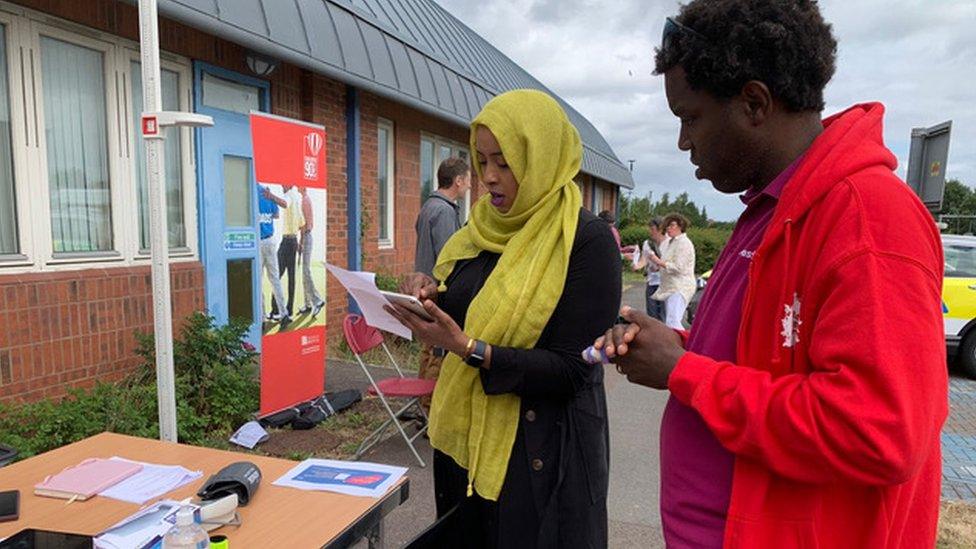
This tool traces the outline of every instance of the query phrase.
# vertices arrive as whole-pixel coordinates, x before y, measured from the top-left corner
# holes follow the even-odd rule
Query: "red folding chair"
[[[426,466],[412,442],[426,431],[428,417],[419,403],[421,397],[432,395],[437,380],[427,379],[409,378],[405,376],[385,344],[383,335],[375,328],[368,325],[362,316],[349,313],[345,318],[343,324],[344,335],[347,343],[371,385],[368,392],[379,397],[390,418],[362,441],[353,459],[358,459],[364,453],[383,439],[382,435],[391,424],[396,426],[403,438],[421,466]],[[381,345],[399,377],[378,380],[374,379],[361,357],[361,354]],[[406,434],[400,419],[410,407],[415,407],[425,422],[418,432],[411,437]],[[386,397],[409,399],[398,411],[394,412]]]

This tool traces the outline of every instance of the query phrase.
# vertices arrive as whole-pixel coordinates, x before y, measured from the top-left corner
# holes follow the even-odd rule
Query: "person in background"
[[[632,255],[637,247],[632,245],[623,246],[620,233],[615,224],[615,216],[608,210],[604,210],[598,214],[598,217],[606,222],[610,227],[611,232],[617,244],[622,259],[632,258]]]
[[[621,313],[631,324],[615,328],[594,344],[602,347],[631,382],[672,392],[661,423],[661,518],[668,548],[809,548],[911,549],[936,546],[941,480],[940,432],[948,411],[946,354],[941,309],[943,254],[938,231],[926,207],[895,174],[896,158],[883,144],[883,105],[862,103],[822,120],[825,87],[834,73],[837,43],[816,2],[809,0],[692,0],[666,21],[654,72],[662,74],[669,108],[680,121],[678,148],[689,153],[699,179],[709,180],[718,192],[740,194],[746,205],[706,287],[690,334],[679,333],[629,308]]]
[[[598,217],[607,223],[610,227],[611,232],[617,244],[618,249],[622,249],[622,244],[621,237],[619,231],[615,225],[615,219],[613,214],[608,210],[604,210],[598,213]]]
[[[555,99],[537,90],[515,90],[491,99],[472,122],[470,146],[478,176],[489,192],[474,204],[468,224],[451,238],[438,259],[433,278],[419,272],[404,280],[401,291],[419,297],[434,321],[428,322],[399,305],[393,312],[421,341],[449,350],[433,398],[429,426],[438,517],[450,516],[444,527],[454,533],[438,547],[586,548],[607,546],[608,428],[602,364],[585,364],[580,352],[614,321],[621,294],[621,260],[608,225],[581,207],[581,194],[573,179],[581,166],[582,148],[579,134]]]
[[[658,268],[660,275],[660,285],[657,291],[652,295],[652,299],[663,304],[665,324],[674,329],[683,329],[682,323],[687,306],[696,290],[696,284],[694,275],[695,261],[695,247],[686,234],[689,222],[683,215],[673,213],[666,216],[663,221],[665,227],[667,242],[660,258],[654,255],[648,256],[649,262]]]
[[[415,271],[431,276],[438,256],[445,243],[461,227],[460,216],[460,206],[457,202],[471,189],[471,168],[467,161],[457,157],[451,157],[442,161],[437,171],[438,189],[431,194],[422,207],[416,223],[417,241],[415,257]]]
[[[284,213],[282,227],[282,238],[278,250],[278,263],[282,279],[288,274],[288,293],[286,307],[281,311],[282,304],[275,299],[272,303],[272,317],[279,315],[293,317],[293,310],[296,281],[296,262],[298,251],[298,237],[304,222],[301,204],[301,198],[296,196],[295,186],[286,184],[283,188],[285,194],[284,199],[287,205]]]
[[[280,216],[280,208],[287,208],[287,202],[273,194],[265,185],[259,185],[259,215],[260,249],[261,270],[267,275],[272,288],[272,303],[283,300],[283,293],[279,271],[276,240],[274,236],[274,220]],[[279,315],[274,318],[269,313],[269,319],[278,320],[280,329],[285,329],[291,321],[291,317]]]
[[[471,189],[471,167],[467,161],[457,157],[450,157],[442,161],[437,171],[438,189],[426,200],[416,222],[417,240],[415,260],[415,271],[431,276],[437,257],[447,241],[461,226],[459,200]],[[419,364],[418,377],[422,379],[437,379],[443,359],[446,353],[443,349],[425,345],[422,349]],[[421,399],[421,406],[429,410],[431,398],[426,396]]]
[[[666,320],[663,302],[651,298],[658,289],[661,281],[660,268],[652,261],[650,257],[663,257],[666,248],[667,238],[664,233],[664,223],[662,217],[654,216],[647,223],[649,238],[643,241],[641,247],[634,252],[632,266],[633,271],[645,271],[647,283],[645,292],[646,308],[647,315],[662,322]]]
[[[325,304],[315,285],[311,269],[313,260],[312,255],[315,238],[314,234],[315,226],[312,200],[306,187],[302,186],[298,189],[301,196],[301,205],[304,223],[301,228],[301,236],[299,247],[301,258],[303,282],[304,304],[299,314],[310,314],[313,318],[317,316]]]

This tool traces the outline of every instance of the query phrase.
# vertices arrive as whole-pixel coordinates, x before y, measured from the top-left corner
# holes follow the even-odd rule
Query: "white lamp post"
[[[141,128],[145,143],[147,179],[149,194],[151,267],[152,279],[158,406],[161,441],[177,442],[177,430],[175,396],[175,381],[172,351],[172,320],[165,192],[162,187],[165,181],[164,164],[164,128],[171,126],[213,126],[212,117],[191,113],[162,111],[159,54],[157,4],[156,0],[139,0],[139,11],[144,112],[141,117]]]

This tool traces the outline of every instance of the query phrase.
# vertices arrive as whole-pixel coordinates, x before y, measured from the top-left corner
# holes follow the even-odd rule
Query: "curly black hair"
[[[666,42],[656,49],[655,74],[662,74],[679,64],[684,69],[688,83],[694,89],[702,89],[720,98],[729,98],[739,93],[746,82],[756,80],[765,83],[774,97],[780,100],[793,112],[822,111],[824,107],[823,90],[834,74],[837,44],[829,24],[824,21],[816,0],[694,0],[682,6],[675,20],[692,31],[681,29],[671,34]]]

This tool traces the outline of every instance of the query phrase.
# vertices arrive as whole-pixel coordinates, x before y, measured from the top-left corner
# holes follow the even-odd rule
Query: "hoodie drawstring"
[[[784,221],[785,231],[785,262],[786,270],[781,283],[779,304],[786,304],[786,306],[793,306],[787,300],[788,294],[790,289],[788,285],[790,278],[792,228],[793,222],[792,218],[788,218]],[[773,346],[775,350],[772,359],[772,365],[779,365],[782,360],[782,349],[786,344],[779,344],[779,336],[792,337],[792,334],[783,334],[773,329]],[[798,320],[794,318],[794,323]]]

